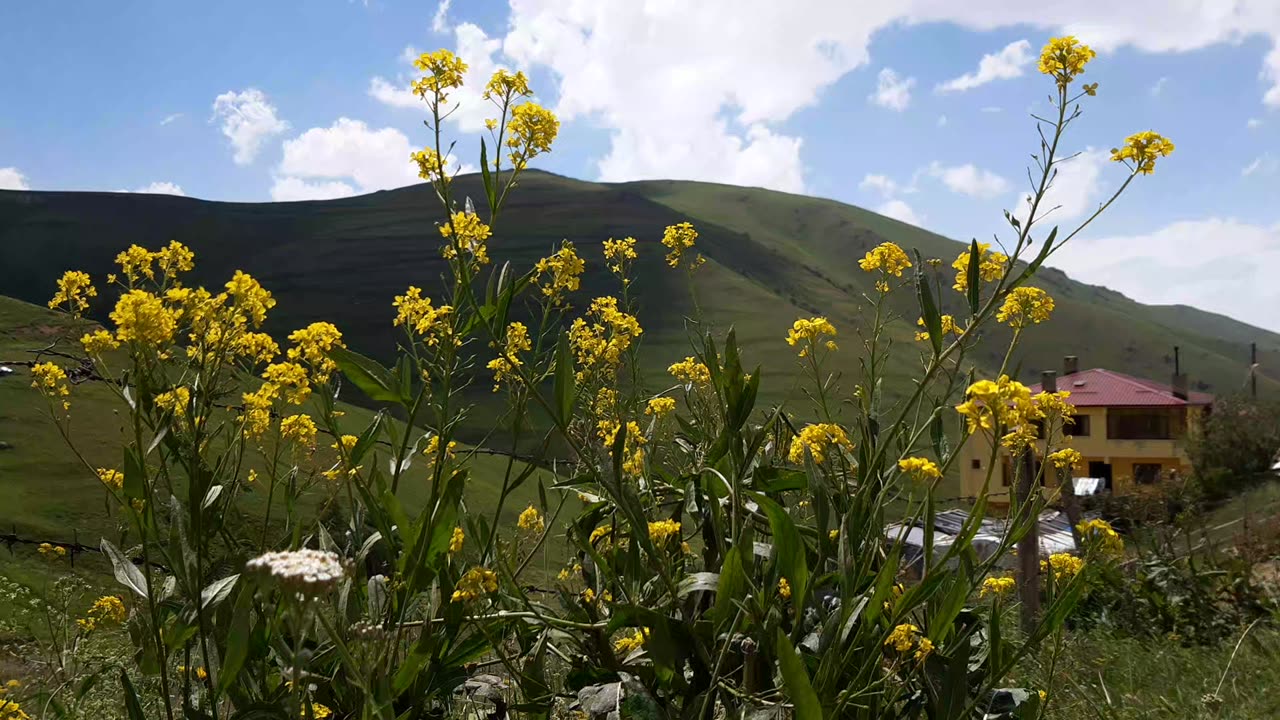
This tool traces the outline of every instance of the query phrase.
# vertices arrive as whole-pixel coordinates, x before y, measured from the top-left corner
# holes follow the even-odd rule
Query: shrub
[[[1218,400],[1211,411],[1190,435],[1187,449],[1197,479],[1207,496],[1214,499],[1224,498],[1254,483],[1268,471],[1280,451],[1280,404],[1273,401],[1257,401],[1242,397],[1230,397]]]

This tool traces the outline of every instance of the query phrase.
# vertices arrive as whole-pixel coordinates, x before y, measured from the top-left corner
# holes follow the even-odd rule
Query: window
[[[971,468],[975,470],[981,470],[982,465],[981,459],[977,458],[973,458],[971,461]]]
[[[1158,482],[1162,469],[1161,463],[1135,463],[1133,467],[1134,480],[1138,484],[1148,485]]]
[[[1086,415],[1071,415],[1072,422],[1068,424],[1065,430],[1067,434],[1080,437],[1086,437],[1090,435],[1090,416]]]
[[[1109,408],[1107,412],[1107,438],[1112,439],[1172,439],[1175,425],[1173,412],[1165,408]]]

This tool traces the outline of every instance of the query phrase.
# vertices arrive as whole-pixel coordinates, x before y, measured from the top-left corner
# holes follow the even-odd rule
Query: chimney
[[[1174,346],[1174,372],[1172,376],[1171,387],[1172,394],[1177,398],[1184,400],[1188,399],[1188,395],[1189,383],[1187,375],[1181,372],[1180,361],[1180,347]]]
[[[1041,386],[1042,391],[1049,393],[1057,392],[1057,385],[1056,383],[1057,375],[1056,371],[1044,371],[1040,374],[1042,375]]]
[[[1079,372],[1079,360],[1077,356],[1073,355],[1068,355],[1063,358],[1063,370],[1062,374],[1064,377]]]

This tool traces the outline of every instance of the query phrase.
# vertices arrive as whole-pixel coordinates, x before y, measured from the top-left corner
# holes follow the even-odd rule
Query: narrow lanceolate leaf
[[[216,580],[212,582],[201,591],[201,607],[207,609],[215,607],[223,601],[231,592],[240,575],[236,574]]]
[[[562,332],[557,347],[555,362],[554,389],[554,395],[556,404],[555,409],[558,414],[558,419],[563,427],[567,427],[571,416],[575,392],[575,381],[567,332]]]
[[[821,704],[802,661],[791,644],[785,633],[779,628],[776,633],[778,664],[789,699],[794,708],[794,720],[822,720],[823,716]]]
[[[146,720],[146,716],[143,711],[134,686],[125,670],[121,668],[121,685],[124,691],[125,699],[125,706],[129,720]]]
[[[147,587],[146,580],[142,572],[111,543],[103,538],[101,548],[113,564],[114,575],[118,582],[135,592],[139,597],[147,598]]]
[[[237,596],[227,637],[227,642],[220,673],[218,677],[218,687],[220,692],[224,692],[236,678],[243,666],[248,655],[252,625],[251,611],[254,591],[251,586],[247,585],[242,587]]]
[[[145,470],[141,460],[132,448],[126,447],[124,451],[124,472],[123,489],[126,497],[132,500],[140,500],[146,498],[146,483]]]
[[[392,378],[391,372],[372,359],[344,348],[333,348],[329,353],[329,357],[334,361],[345,376],[372,400],[405,404],[405,399],[401,398],[399,391],[399,383]]]
[[[971,315],[976,315],[979,309],[980,295],[980,279],[981,251],[975,238],[971,242],[967,272],[967,299]]]
[[[933,290],[923,270],[924,264],[919,252],[915,250],[916,265],[915,280],[921,315],[924,320],[935,355],[940,354],[942,349],[942,328],[941,317],[933,295]]]
[[[486,198],[491,214],[495,210],[496,198],[492,175],[491,174],[487,154],[487,146],[483,138],[481,138],[481,152],[480,157],[482,177]]]

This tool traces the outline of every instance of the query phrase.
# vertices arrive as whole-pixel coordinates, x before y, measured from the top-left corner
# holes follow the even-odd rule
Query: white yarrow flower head
[[[269,552],[247,562],[246,571],[279,586],[283,589],[309,596],[316,596],[333,589],[346,573],[346,568],[337,554],[331,552],[307,549],[292,551]]]

